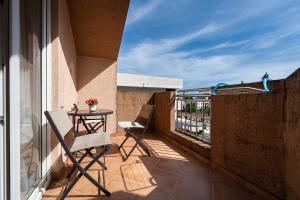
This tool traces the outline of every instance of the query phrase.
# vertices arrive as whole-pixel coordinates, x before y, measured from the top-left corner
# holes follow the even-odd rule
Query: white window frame
[[[7,173],[8,172],[7,167],[8,162],[7,157],[7,149],[8,145],[6,143],[7,136],[6,117],[6,83],[6,72],[8,64],[7,61],[7,53],[8,47],[6,41],[7,43],[8,24],[8,2],[6,1],[1,5],[3,10],[0,11],[3,18],[1,18],[2,22],[4,22],[4,27],[0,27],[3,29],[0,36],[0,40],[2,40],[0,43],[1,47],[0,47],[3,52],[0,52],[2,58],[2,62],[0,67],[0,96],[1,94],[0,101],[0,115],[3,116],[4,123],[0,125],[0,151],[1,149],[0,156],[0,200],[4,200],[7,199],[7,188],[10,188],[6,185],[8,176]]]
[[[11,97],[8,104],[10,112],[9,115],[10,149],[9,147],[10,155],[10,199],[20,199],[21,195],[20,190],[20,145],[15,145],[20,143],[20,68],[20,41],[21,37],[20,32],[20,0],[11,0],[10,9],[10,37],[9,80],[9,96]],[[43,113],[47,110],[51,110],[51,82],[52,78],[51,73],[51,0],[43,0],[42,39],[42,47],[43,45],[42,54],[42,82],[42,125],[42,147],[41,151],[42,157],[42,161],[41,165],[42,171],[42,178],[40,183],[33,191],[28,199],[41,199],[44,192],[51,180],[50,174],[51,164],[51,130]]]
[[[10,199],[20,199],[20,144],[20,125],[20,76],[20,4],[19,0],[11,0],[10,9],[10,18],[9,22],[10,26],[10,46],[9,69],[9,91],[8,91],[10,99],[8,103],[9,107],[9,128],[10,146],[9,150],[10,164]]]

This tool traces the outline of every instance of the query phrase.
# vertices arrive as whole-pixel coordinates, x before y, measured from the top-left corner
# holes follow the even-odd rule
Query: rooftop
[[[117,76],[117,84],[118,86],[131,87],[136,87],[155,88],[175,89],[180,89],[183,87],[183,83],[182,79],[171,78],[152,76],[138,75],[122,73],[118,73]]]

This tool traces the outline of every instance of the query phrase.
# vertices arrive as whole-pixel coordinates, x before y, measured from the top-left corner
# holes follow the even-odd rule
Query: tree
[[[191,102],[193,103],[187,103],[186,106],[185,112],[186,110],[186,112],[190,112],[195,113],[197,110],[197,106],[195,102]]]

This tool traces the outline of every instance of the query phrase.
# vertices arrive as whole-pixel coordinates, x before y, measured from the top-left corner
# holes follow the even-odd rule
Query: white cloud
[[[233,5],[229,15],[226,11],[218,13],[218,17],[212,16],[209,20],[216,21],[220,23],[211,23],[181,37],[157,39],[147,39],[140,41],[135,45],[131,43],[128,49],[129,45],[122,48],[118,63],[119,69],[122,72],[173,77],[184,79],[185,87],[202,87],[211,86],[220,81],[230,83],[238,83],[242,80],[248,82],[259,81],[262,75],[267,71],[273,79],[284,78],[299,67],[300,59],[295,56],[291,57],[291,52],[300,49],[293,44],[281,44],[296,36],[300,35],[300,26],[295,23],[297,16],[293,20],[289,17],[275,17],[274,13],[283,13],[281,9],[287,2],[283,0],[272,0],[262,1],[258,0],[253,2],[249,1],[245,4],[239,4],[239,10]],[[136,9],[133,9],[128,18],[127,24],[132,24],[146,17],[163,2],[160,0],[153,0]],[[189,50],[187,45],[197,40],[206,40],[210,46],[204,48],[200,46],[195,50]],[[232,48],[227,53],[217,54],[224,51],[213,51]],[[173,33],[178,29],[178,27],[168,30]],[[288,12],[295,13],[295,8]],[[215,41],[225,41],[218,44]],[[203,56],[202,52],[210,56]],[[151,37],[151,34],[144,37]],[[200,25],[204,21],[199,21]],[[261,51],[265,49],[269,51]],[[267,20],[260,22],[263,19]]]
[[[262,75],[266,72],[270,73],[273,78],[281,78],[286,76],[298,67],[296,61],[292,62],[273,62],[269,60],[257,61],[254,63],[251,54],[235,54],[213,55],[205,57],[201,56],[195,56],[194,51],[178,51],[178,48],[190,42],[205,36],[205,35],[214,33],[223,28],[215,24],[211,24],[194,32],[181,37],[171,39],[151,40],[145,41],[130,49],[120,55],[118,65],[121,72],[144,74],[170,77],[181,78],[185,81],[185,88],[194,87],[211,86],[220,81],[223,81],[229,83],[239,83],[240,79],[246,82],[259,81]],[[252,40],[253,39],[236,42],[227,42],[219,44],[213,47],[215,49],[242,45]]]
[[[259,37],[257,37],[253,44],[253,47],[257,49],[264,49],[273,47],[279,43],[280,41],[300,34],[300,25],[287,25],[286,27],[282,27],[282,28],[278,30],[273,32],[269,32]]]
[[[150,0],[145,4],[139,7],[130,9],[129,14],[126,21],[127,25],[132,24],[142,19],[149,14],[160,4],[162,0]]]
[[[254,40],[254,38],[250,39],[248,39],[240,41],[234,42],[229,41],[223,42],[219,44],[215,45],[211,47],[205,48],[200,48],[190,51],[190,53],[194,54],[205,53],[203,52],[208,52],[216,50],[228,48],[242,46]]]
[[[123,52],[121,53],[120,60],[127,58],[133,57],[137,59],[141,59],[142,58],[138,58],[138,55],[145,57],[147,56],[152,57],[152,54],[159,54],[166,53],[175,49],[185,44],[217,31],[224,27],[224,25],[214,24],[216,23],[210,23],[210,24],[184,36],[170,39],[168,39],[150,40],[142,42],[138,44],[134,47],[129,50],[130,51],[126,50],[123,54]]]
[[[201,79],[206,80],[215,76],[215,74],[222,73],[228,70],[231,70],[232,66],[236,65],[243,59],[245,59],[246,55],[217,55],[205,58],[203,57],[195,57],[191,52],[185,51],[177,51],[176,49],[185,44],[220,30],[223,26],[212,23],[191,33],[181,37],[170,39],[152,40],[141,43],[120,55],[119,62],[120,70],[126,72],[133,73],[131,72],[153,75],[161,75],[171,77],[178,77],[186,80],[195,81]]]

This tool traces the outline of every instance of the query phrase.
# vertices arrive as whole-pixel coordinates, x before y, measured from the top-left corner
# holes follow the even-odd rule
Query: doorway
[[[1,0],[9,2],[8,8],[9,12],[8,23],[7,27],[8,33],[8,66],[6,82],[7,110],[9,111],[6,115],[7,120],[6,125],[8,127],[6,131],[9,138],[6,143],[8,147],[8,153],[6,161],[9,165],[7,174],[9,174],[7,181],[7,194],[11,196],[6,199],[40,199],[42,194],[43,189],[49,181],[47,174],[50,168],[49,161],[52,158],[49,155],[51,141],[48,140],[50,133],[42,114],[44,110],[49,109],[49,103],[47,100],[49,91],[46,91],[51,84],[49,80],[51,74],[48,70],[48,61],[52,58],[48,55],[47,44],[47,39],[50,34],[47,28],[50,24],[47,20],[47,7],[50,3],[50,0]]]

